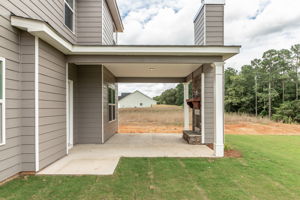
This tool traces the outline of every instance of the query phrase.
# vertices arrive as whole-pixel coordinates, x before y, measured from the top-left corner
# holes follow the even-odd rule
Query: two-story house
[[[194,128],[202,132],[203,143],[214,143],[215,156],[222,157],[224,153],[224,139],[223,98],[224,92],[223,77],[224,61],[235,55],[239,52],[239,46],[224,46],[224,0],[203,0],[200,11],[195,19],[195,35],[196,45],[185,46],[171,45],[162,46],[158,45],[149,46],[117,45],[118,33],[124,30],[116,0],[42,0],[38,1],[22,0],[1,0],[0,5],[0,147],[0,182],[21,172],[37,172],[63,157],[67,155],[70,148],[77,144],[103,144],[116,133],[118,121],[117,102],[117,83],[139,82],[160,83],[186,83],[193,80],[194,96],[201,97],[202,105],[201,109],[195,111]],[[188,123],[188,116],[184,122]]]

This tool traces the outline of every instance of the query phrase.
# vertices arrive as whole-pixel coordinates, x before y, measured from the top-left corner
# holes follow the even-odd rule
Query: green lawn
[[[89,200],[110,199],[152,199],[150,200],[168,199],[172,200],[179,199],[212,199],[227,200],[240,199],[244,200],[249,199],[258,199],[267,200],[284,199],[293,200],[300,199],[300,136],[226,136],[227,143],[234,148],[239,150],[243,153],[243,158],[207,159],[184,159],[162,158],[126,158],[122,159],[114,176],[85,176],[79,177],[57,176],[48,176],[24,177],[10,182],[0,188],[0,199],[18,199],[22,200],[49,199],[53,200],[68,199],[91,199]]]

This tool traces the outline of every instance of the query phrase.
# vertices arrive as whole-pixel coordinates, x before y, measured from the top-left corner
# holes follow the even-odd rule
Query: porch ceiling
[[[110,64],[105,64],[105,67],[111,71],[116,77],[133,77],[154,78],[182,78],[186,77],[194,71],[200,67],[200,65],[198,64],[160,64],[146,63],[120,64],[116,63],[112,63]]]

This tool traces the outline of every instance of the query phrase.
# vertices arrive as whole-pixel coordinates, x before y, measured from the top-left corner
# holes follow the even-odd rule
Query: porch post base
[[[214,144],[214,153],[216,157],[224,157],[224,144]]]

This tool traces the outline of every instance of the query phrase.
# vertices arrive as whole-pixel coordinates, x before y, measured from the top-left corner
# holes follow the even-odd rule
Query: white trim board
[[[101,91],[101,102],[102,100],[101,105],[101,119],[102,117],[101,121],[102,125],[101,123],[102,129],[102,136],[101,141],[103,145],[105,141],[104,140],[104,67],[105,66],[101,65],[101,80],[102,84]]]
[[[66,126],[66,133],[67,131],[66,138],[66,152],[68,156],[69,152],[68,143],[69,139],[69,121],[68,123],[69,117],[69,106],[68,102],[69,98],[68,84],[69,76],[69,66],[67,62],[66,64],[66,123],[67,121]]]
[[[68,119],[67,124],[68,128],[67,137],[68,138],[67,143],[67,148],[68,150],[72,149],[74,144],[73,142],[74,136],[73,120],[74,112],[73,114],[74,104],[74,85],[73,80],[68,79],[68,102],[67,100],[68,108]]]
[[[202,144],[205,144],[205,73],[202,73],[201,76],[201,132],[202,140]]]
[[[37,37],[35,37],[35,84],[34,82],[35,86],[35,170],[38,171],[39,171],[39,38]]]
[[[0,60],[2,63],[2,96],[2,100],[1,98],[0,102],[2,105],[2,119],[1,124],[2,122],[2,139],[0,145],[1,146],[6,144],[6,59],[1,57],[0,56]]]

